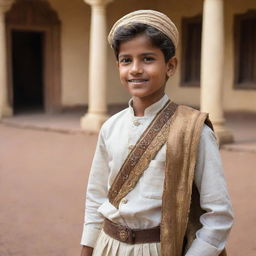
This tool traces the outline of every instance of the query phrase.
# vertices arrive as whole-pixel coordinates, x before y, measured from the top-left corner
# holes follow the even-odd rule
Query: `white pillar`
[[[12,109],[10,106],[8,99],[8,95],[7,90],[8,92],[7,69],[7,56],[6,54],[7,50],[6,43],[5,14],[11,7],[14,1],[12,0],[0,0],[0,119],[4,116],[8,116],[12,115]]]
[[[204,0],[203,15],[202,47],[201,76],[201,111],[209,113],[212,122],[220,144],[232,142],[233,138],[232,134],[225,126],[225,121],[223,111],[222,97],[223,93],[224,61],[224,0]]]
[[[85,0],[91,7],[92,12],[91,15],[91,27],[90,38],[89,71],[89,104],[88,113],[81,118],[81,126],[83,130],[94,131],[98,132],[100,128],[104,121],[108,118],[107,113],[106,91],[107,83],[107,57],[107,45],[106,22],[106,5],[113,0]]]

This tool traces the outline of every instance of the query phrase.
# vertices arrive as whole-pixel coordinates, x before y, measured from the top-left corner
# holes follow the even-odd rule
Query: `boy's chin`
[[[128,90],[128,91],[131,96],[131,97],[142,98],[149,96],[150,95],[142,90]]]

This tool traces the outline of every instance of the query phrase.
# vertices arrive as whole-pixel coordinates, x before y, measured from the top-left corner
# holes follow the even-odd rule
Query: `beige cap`
[[[112,45],[115,33],[118,28],[124,26],[128,26],[130,25],[139,23],[149,25],[157,29],[170,38],[174,45],[176,50],[178,45],[179,37],[179,33],[176,26],[175,25],[171,20],[169,17],[162,13],[154,10],[137,10],[126,15],[119,19],[113,26],[108,36],[108,42]]]

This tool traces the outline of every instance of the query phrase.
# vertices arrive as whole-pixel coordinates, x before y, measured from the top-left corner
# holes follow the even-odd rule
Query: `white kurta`
[[[124,198],[121,200],[118,210],[109,202],[107,196],[108,192],[116,176],[127,156],[129,152],[161,108],[165,105],[168,100],[168,96],[166,94],[163,98],[146,109],[143,117],[135,117],[130,103],[128,108],[114,115],[104,123],[100,132],[96,149],[90,173],[87,190],[86,199],[85,221],[81,244],[94,247],[98,238],[104,218],[107,218],[112,221],[132,228],[141,229],[145,229],[157,226],[161,223],[161,211],[165,163],[166,155],[166,146],[164,145],[150,164],[132,191]],[[197,237],[194,241],[186,256],[217,256],[223,250],[228,234],[233,222],[233,217],[231,205],[227,190],[217,143],[214,134],[209,127],[205,125],[202,131],[200,140],[198,156],[195,172],[195,182],[199,191],[201,208],[207,211],[201,216],[200,220],[203,226],[197,233]]]

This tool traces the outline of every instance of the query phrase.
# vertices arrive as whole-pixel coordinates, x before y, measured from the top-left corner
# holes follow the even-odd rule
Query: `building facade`
[[[40,108],[45,111],[54,111],[69,107],[89,105],[89,111],[81,121],[81,125],[86,129],[97,130],[106,118],[107,105],[114,104],[124,104],[130,98],[120,84],[114,56],[105,39],[108,32],[115,21],[127,13],[139,9],[152,9],[162,11],[172,19],[180,31],[180,41],[177,53],[179,62],[178,69],[174,77],[168,81],[167,92],[175,102],[200,107],[204,111],[209,112],[215,126],[229,136],[224,123],[223,111],[247,111],[256,112],[256,0],[182,0],[178,1],[172,0],[72,0],[0,0],[0,117],[16,114],[20,109],[33,108]]]

